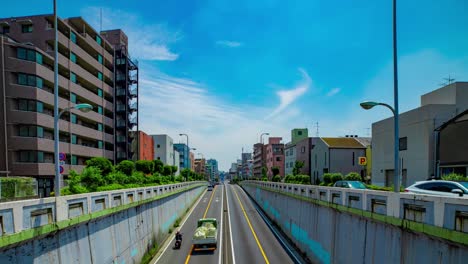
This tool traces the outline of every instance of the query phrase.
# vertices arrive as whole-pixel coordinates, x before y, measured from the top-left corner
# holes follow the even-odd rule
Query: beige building
[[[468,82],[456,82],[421,96],[421,106],[417,108],[401,114],[399,118],[400,124],[400,135],[399,146],[401,181],[402,186],[408,186],[417,181],[424,180],[437,175],[437,169],[435,156],[436,150],[435,138],[436,136],[435,130],[443,124],[460,113],[468,109]],[[393,117],[372,124],[372,184],[381,185],[389,186],[393,184],[394,166],[394,162]]]

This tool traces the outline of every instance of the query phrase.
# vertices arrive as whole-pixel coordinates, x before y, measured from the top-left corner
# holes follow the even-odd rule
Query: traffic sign
[[[359,165],[365,166],[366,164],[367,166],[367,158],[365,157],[358,157]]]
[[[66,154],[62,152],[60,152],[59,155],[59,160],[62,161],[66,159]]]
[[[59,169],[60,174],[61,174],[65,171],[64,170],[63,166],[60,166]]]

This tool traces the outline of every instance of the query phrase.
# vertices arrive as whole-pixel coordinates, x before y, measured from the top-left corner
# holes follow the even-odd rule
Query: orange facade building
[[[154,160],[154,144],[153,137],[148,135],[144,132],[143,131],[139,131],[139,159],[142,160]]]

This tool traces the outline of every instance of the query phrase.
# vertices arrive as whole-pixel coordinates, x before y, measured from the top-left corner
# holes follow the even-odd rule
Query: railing
[[[186,188],[194,187],[207,182],[198,182],[188,182],[164,185],[100,192],[55,197],[0,203],[0,236],[16,233],[32,228],[54,223],[55,220],[60,221],[116,207],[133,203],[184,190]]]
[[[376,214],[389,216],[441,227],[461,232],[468,233],[468,198],[444,197],[439,196],[405,193],[398,193],[382,191],[353,189],[333,187],[326,187],[313,185],[291,184],[273,182],[251,181],[243,181],[242,184],[257,186],[268,190],[280,192],[300,198],[303,197],[319,203],[323,202],[329,205],[336,205],[369,212]]]

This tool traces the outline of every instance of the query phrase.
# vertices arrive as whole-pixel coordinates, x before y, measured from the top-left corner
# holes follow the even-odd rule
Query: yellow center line
[[[256,233],[253,228],[248,217],[240,199],[234,187],[233,189],[235,194],[240,205],[244,215],[246,219],[252,233],[264,259],[267,264],[269,264],[269,261],[258,239]]]
[[[205,218],[207,214],[208,210],[210,207],[211,202],[215,192],[216,192],[217,187],[216,185],[212,192],[209,202],[203,216],[203,218]],[[192,252],[194,248],[194,246],[192,245],[188,254],[185,261],[185,264],[188,264],[190,260]]]

